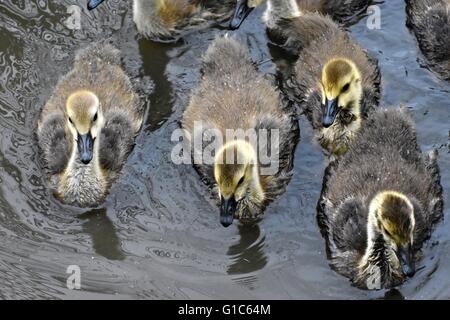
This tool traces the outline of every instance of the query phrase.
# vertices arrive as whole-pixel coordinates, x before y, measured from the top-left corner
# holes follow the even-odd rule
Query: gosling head
[[[238,29],[243,22],[251,12],[253,9],[260,5],[263,1],[264,0],[238,0],[237,3],[235,11],[232,18],[230,22],[230,29],[234,30]]]
[[[411,202],[405,195],[392,191],[386,191],[378,194],[371,202],[369,211],[368,227],[369,233],[378,233],[382,235],[386,247],[390,248],[394,253],[391,258],[396,259],[396,261],[388,261],[396,270],[395,266],[400,267],[402,272],[405,276],[412,277],[415,273],[415,269],[413,249],[415,222],[413,206]]]
[[[94,93],[85,90],[81,90],[70,95],[66,103],[66,107],[67,125],[77,145],[80,160],[83,164],[87,164],[92,160],[94,153],[94,146],[95,140],[100,133],[103,121],[102,110],[98,98]]]
[[[343,111],[353,114],[357,117],[359,117],[360,109],[360,103],[363,93],[362,88],[360,72],[354,63],[348,59],[338,58],[330,61],[325,65],[322,71],[322,79],[321,87],[322,91],[323,117],[323,126],[326,128],[330,127],[334,122],[339,112]]]
[[[237,213],[239,204],[249,199],[253,201],[263,201],[264,195],[260,182],[258,165],[256,153],[251,145],[247,142],[241,140],[237,140],[227,144],[220,149],[216,155],[214,165],[214,175],[219,191],[220,200],[221,204],[220,209],[220,221],[223,226],[227,227],[231,225]]]

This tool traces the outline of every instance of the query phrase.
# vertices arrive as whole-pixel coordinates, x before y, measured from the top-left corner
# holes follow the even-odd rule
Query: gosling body
[[[318,30],[308,33],[308,37],[315,35],[315,40],[306,45],[300,53],[291,75],[285,83],[284,90],[300,108],[301,112],[305,114],[315,131],[317,139],[326,153],[333,157],[339,156],[346,152],[348,146],[355,134],[363,125],[369,114],[379,105],[381,76],[377,61],[368,56],[367,52],[351,39],[348,35],[329,20],[322,31]],[[292,35],[294,42],[303,42],[303,40]],[[311,17],[311,19],[327,20],[327,17]],[[305,29],[297,29],[299,34],[309,30]],[[305,20],[299,23],[309,23]],[[317,29],[317,24],[313,24]]]
[[[398,109],[376,111],[357,135],[347,153],[328,167],[325,174],[322,192],[318,205],[318,222],[325,240],[330,264],[334,270],[350,279],[356,286],[366,289],[390,288],[398,285],[414,274],[417,254],[423,243],[430,235],[433,225],[441,219],[443,202],[439,171],[435,151],[424,157],[417,143],[412,121],[405,110]]]
[[[196,123],[202,123],[202,135],[209,130],[214,130],[222,136],[223,140],[212,164],[197,164],[196,168],[204,181],[214,189],[221,203],[221,221],[224,226],[230,225],[233,218],[246,222],[253,221],[262,215],[267,204],[283,193],[291,177],[294,153],[299,137],[299,129],[291,108],[283,103],[276,88],[258,72],[246,47],[232,38],[226,37],[216,39],[207,51],[203,59],[203,76],[200,84],[191,97],[190,102],[184,114],[182,124],[191,143],[194,138]],[[264,167],[275,163],[262,163],[257,148],[265,146],[250,144],[241,138],[227,137],[227,130],[239,130],[255,132],[258,142],[262,140],[261,130],[276,130],[279,138],[270,159],[275,159],[277,166],[275,171],[268,174],[261,174]],[[233,159],[230,164],[223,157],[230,150],[244,159],[239,163]],[[201,148],[194,149],[192,153],[202,153],[205,147],[205,142]],[[268,137],[269,143],[273,141]]]
[[[212,0],[133,0],[133,18],[139,33],[151,40],[163,42],[172,42],[179,39],[189,32],[206,28],[214,24],[219,23],[230,18],[233,10],[236,4],[236,0],[224,0],[220,1]],[[91,0],[88,6],[91,10],[105,0]]]
[[[361,16],[366,12],[368,7],[372,4],[373,0],[265,0],[244,0],[238,2],[234,17],[232,21],[232,26],[239,26],[252,9],[266,2],[267,8],[264,14],[264,20],[268,28],[269,33],[274,32],[278,34],[282,25],[282,20],[289,19],[308,13],[318,13],[329,16],[334,21],[343,26],[348,26],[358,21]]]
[[[407,20],[407,25],[414,33],[418,41],[420,48],[427,60],[430,68],[440,75],[445,80],[450,81],[450,0],[406,0]]]
[[[43,161],[50,177],[50,184],[57,198],[66,203],[81,206],[94,206],[100,203],[106,195],[112,182],[120,171],[134,143],[134,138],[142,123],[143,109],[137,94],[133,90],[129,79],[120,67],[120,51],[107,44],[95,43],[80,51],[76,56],[73,69],[59,81],[52,96],[43,108],[38,122],[37,135]]]
[[[346,152],[348,144],[367,116],[379,104],[381,76],[377,61],[369,57],[366,51],[351,39],[347,33],[343,30],[329,17],[316,12],[311,6],[308,11],[302,10],[299,2],[292,0],[285,1],[277,0],[269,0],[264,17],[266,24],[271,35],[280,46],[294,54],[298,58],[293,69],[289,74],[283,74],[284,81],[282,91],[294,102],[307,117],[314,128],[320,144],[332,159]],[[246,3],[251,7],[260,4],[262,0],[250,0]],[[307,4],[312,2],[303,2],[304,8]]]

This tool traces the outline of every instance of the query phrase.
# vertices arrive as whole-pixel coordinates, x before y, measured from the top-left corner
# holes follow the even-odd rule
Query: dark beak
[[[233,222],[233,221],[237,206],[237,203],[234,197],[235,196],[233,196],[228,199],[221,198],[220,219],[221,224],[225,227],[229,227]]]
[[[415,266],[413,254],[411,244],[401,247],[397,250],[397,256],[400,262],[403,273],[407,276],[410,277],[414,276],[415,272]]]
[[[103,2],[105,1],[103,0],[89,0],[87,5],[88,9],[88,10],[92,10],[96,8],[98,6]]]
[[[338,105],[338,98],[330,100],[326,99],[324,108],[323,121],[323,126],[326,128],[330,127],[334,122],[339,110]]]
[[[93,156],[93,148],[94,140],[91,135],[90,132],[82,135],[78,134],[78,141],[77,139],[78,148],[80,159],[83,164],[87,164],[92,160]]]
[[[235,30],[239,28],[242,23],[250,13],[253,9],[253,8],[248,7],[247,2],[247,0],[239,0],[236,7],[234,14],[230,22],[230,28],[231,30]]]

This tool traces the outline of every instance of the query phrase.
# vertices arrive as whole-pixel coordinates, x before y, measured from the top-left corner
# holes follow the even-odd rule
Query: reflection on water
[[[117,235],[114,225],[107,215],[106,208],[102,208],[100,209],[94,209],[80,215],[79,218],[85,221],[82,226],[82,230],[91,237],[94,251],[99,255],[111,260],[122,260],[126,258],[121,250],[121,242]]]
[[[169,106],[173,104],[172,90],[170,83],[167,79],[166,74],[166,67],[171,58],[168,55],[168,51],[177,45],[152,42],[145,39],[141,38],[139,42],[139,51],[143,59],[143,63],[142,67],[145,74],[150,76],[155,83],[155,87],[153,93],[150,97],[150,108],[148,117],[145,123],[146,129],[152,131],[157,129],[170,117],[172,110]]]
[[[257,271],[263,269],[267,263],[267,258],[264,252],[264,246],[265,236],[261,236],[260,226],[257,224],[244,225],[238,225],[239,235],[239,242],[229,247],[227,254],[232,259],[232,264],[228,266],[227,273],[230,275],[245,274]]]
[[[405,298],[402,294],[398,289],[390,289],[385,293],[384,298],[386,300],[405,300]]]

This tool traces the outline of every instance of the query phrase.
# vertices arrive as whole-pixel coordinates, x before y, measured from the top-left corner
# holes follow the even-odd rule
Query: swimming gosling
[[[212,136],[216,138],[217,148],[211,163],[204,162],[194,165],[205,182],[217,191],[220,202],[220,223],[227,228],[235,218],[243,222],[251,222],[256,220],[262,215],[267,204],[284,192],[292,174],[294,153],[299,137],[298,123],[289,107],[283,104],[276,88],[258,72],[246,47],[231,37],[218,38],[211,44],[203,58],[202,80],[198,88],[193,92],[188,106],[183,116],[182,126],[185,130],[186,139],[194,145],[193,158],[205,154]],[[204,145],[196,148],[193,141],[200,138]],[[233,130],[243,130],[242,135]],[[268,154],[267,150],[271,150],[270,156],[264,159]]]
[[[290,77],[285,80],[283,90],[299,107],[301,112],[305,114],[312,125],[319,143],[331,158],[338,157],[347,151],[348,145],[357,131],[363,126],[366,118],[379,104],[381,80],[381,74],[376,60],[371,58],[364,49],[351,39],[349,35],[341,29],[327,17],[314,14],[294,19],[290,35],[291,42],[304,49],[301,49]],[[306,45],[301,44],[305,41],[304,32],[308,33],[307,37],[313,36],[314,41],[306,40]],[[317,19],[327,23],[321,24],[316,24]]]
[[[306,116],[312,125],[319,143],[331,158],[338,157],[346,152],[349,144],[358,130],[362,127],[370,114],[379,105],[381,76],[377,63],[369,58],[363,49],[353,42],[344,34],[337,32],[333,36],[321,38],[302,51],[296,63],[292,77],[285,82],[284,89],[293,100],[297,102],[300,109]]]
[[[406,0],[407,21],[407,25],[414,33],[418,41],[421,50],[428,61],[429,67],[441,76],[445,81],[450,81],[450,0]]]
[[[331,159],[338,157],[345,152],[350,141],[370,112],[379,104],[381,76],[377,61],[369,57],[365,50],[352,40],[348,34],[344,31],[330,18],[314,12],[301,12],[296,1],[281,1],[269,0],[268,8],[264,17],[268,28],[281,47],[295,54],[298,58],[290,75],[283,75],[284,79],[282,91],[294,102],[307,117],[315,130],[316,135],[319,142]],[[255,5],[261,1],[248,1]]]
[[[347,153],[327,168],[324,179],[322,192],[318,205],[318,223],[325,238],[329,262],[333,269],[351,280],[355,286],[365,289],[379,289],[397,286],[415,274],[417,254],[425,240],[430,236],[433,225],[443,217],[443,199],[436,151],[431,152],[428,156],[423,156],[417,143],[415,131],[412,120],[403,109],[396,108],[388,110],[377,110],[367,121],[356,136]]]
[[[73,69],[59,81],[52,96],[43,108],[38,122],[37,135],[42,158],[50,176],[50,183],[56,197],[65,203],[85,207],[97,206],[105,198],[112,182],[119,173],[134,143],[134,138],[142,124],[143,110],[137,94],[133,90],[129,78],[120,67],[120,52],[109,44],[95,43],[80,51],[76,56]]]
[[[212,0],[133,0],[133,18],[139,33],[151,40],[162,42],[174,42],[190,32],[206,28],[226,20],[230,18],[236,4],[236,0],[224,0],[220,1]],[[101,4],[105,0],[89,0],[87,9],[91,10]]]
[[[232,19],[229,26],[233,29],[238,28],[253,9],[259,6],[264,2],[267,2],[267,9],[264,15],[264,19],[270,31],[277,28],[277,24],[282,20],[288,18],[297,17],[305,13],[318,13],[329,16],[339,24],[347,26],[358,20],[357,18],[367,11],[367,9],[373,1],[371,0],[265,0],[239,0]]]

